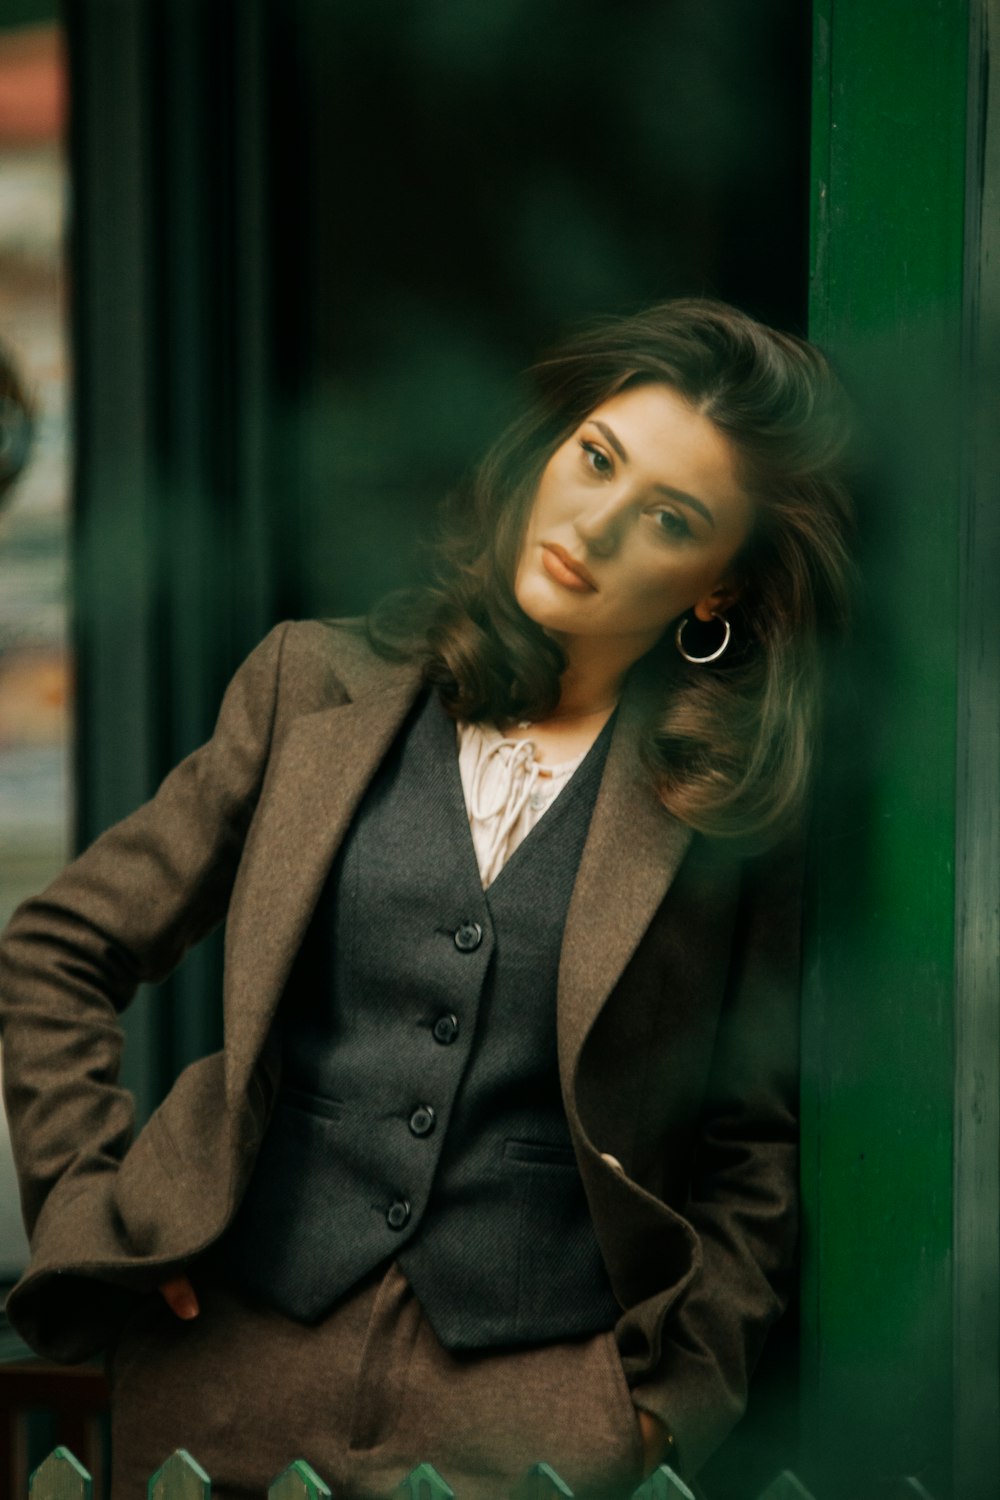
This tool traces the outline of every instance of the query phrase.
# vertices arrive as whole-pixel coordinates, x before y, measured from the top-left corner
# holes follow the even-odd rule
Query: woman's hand
[[[189,1320],[197,1316],[200,1310],[197,1298],[190,1280],[182,1275],[170,1279],[159,1285],[159,1291],[173,1312],[182,1319]]]
[[[669,1446],[669,1438],[665,1427],[656,1417],[641,1408],[637,1412],[643,1440],[643,1478],[647,1477],[662,1461]]]

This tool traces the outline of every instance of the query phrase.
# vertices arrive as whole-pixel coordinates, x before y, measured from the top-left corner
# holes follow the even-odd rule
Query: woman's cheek
[[[650,629],[660,626],[664,627],[678,610],[673,608],[676,589],[662,579],[654,579],[639,586],[633,585],[619,602],[619,613],[638,628]]]

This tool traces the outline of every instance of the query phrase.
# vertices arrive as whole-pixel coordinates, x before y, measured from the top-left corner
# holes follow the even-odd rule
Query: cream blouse
[[[536,759],[534,741],[506,739],[493,726],[457,722],[460,775],[483,888],[490,886],[512,853],[532,829],[584,759],[585,753],[555,765],[540,765]]]

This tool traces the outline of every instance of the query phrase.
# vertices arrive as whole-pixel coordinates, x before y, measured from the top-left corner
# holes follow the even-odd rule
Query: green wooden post
[[[168,1457],[149,1479],[147,1486],[147,1500],[211,1500],[211,1481],[206,1472],[185,1449],[178,1449]]]
[[[816,0],[810,333],[831,351],[855,393],[868,430],[871,473],[860,501],[865,590],[855,642],[834,704],[824,774],[806,968],[803,1121],[804,1231],[802,1362],[806,1477],[825,1496],[911,1473],[935,1495],[987,1500],[998,1492],[998,1186],[997,855],[997,638],[995,497],[995,409],[987,442],[976,382],[984,367],[975,305],[979,283],[996,311],[997,259],[988,260],[981,208],[1000,166],[982,80],[994,0],[945,0],[915,7],[906,0]],[[992,169],[984,161],[986,136],[995,143]]]
[[[1000,450],[997,394],[1000,389],[1000,104],[989,58],[1000,56],[1000,0],[975,0],[971,7],[965,269],[967,450],[961,540],[956,837],[956,995],[954,1375],[954,1494],[966,1500],[992,1500],[1000,1491],[1000,1172],[1000,1003],[1000,590],[1000,506],[997,502]]]
[[[292,1463],[273,1481],[268,1490],[268,1500],[331,1500],[331,1490],[306,1461],[300,1459]]]
[[[57,1447],[38,1467],[31,1476],[29,1483],[29,1500],[91,1500],[93,1487],[91,1477],[70,1451],[63,1447]],[[20,1500],[19,1496],[10,1500]]]

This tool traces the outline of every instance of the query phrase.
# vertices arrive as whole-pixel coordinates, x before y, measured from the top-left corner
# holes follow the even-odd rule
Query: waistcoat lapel
[[[647,715],[647,699],[640,683],[631,682],[623,697],[567,916],[560,967],[557,1000],[559,1066],[566,1108],[574,1112],[574,1071],[586,1036],[664,897],[690,844],[692,833],[662,806],[640,757],[642,731]]]
[[[419,670],[409,668],[393,672],[390,684],[353,701],[294,720],[268,772],[232,896],[226,934],[225,1016],[227,1036],[227,1093],[232,1103],[239,1099],[263,1045],[298,947],[350,818],[412,704],[420,686]]]

